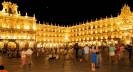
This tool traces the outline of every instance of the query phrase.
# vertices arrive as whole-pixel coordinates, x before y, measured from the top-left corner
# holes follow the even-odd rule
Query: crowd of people
[[[8,49],[7,52],[5,52],[1,51],[1,52],[6,54],[7,56],[12,57],[10,56],[16,57],[20,57],[21,59],[21,67],[25,67],[23,66],[27,65],[31,66],[32,62],[32,58],[33,56],[38,57],[44,58],[49,61],[55,61],[60,60],[62,61],[66,59],[76,60],[80,62],[84,62],[91,63],[91,69],[92,71],[96,71],[96,68],[98,68],[102,66],[102,65],[105,61],[109,61],[110,64],[118,64],[121,60],[124,61],[130,62],[130,61],[132,58],[132,47],[131,45],[117,44],[112,44],[104,46],[100,46],[92,45],[90,46],[86,44],[85,46],[79,46],[77,42],[75,45],[67,47],[57,48],[30,48],[26,47],[28,48],[16,49],[17,50]],[[10,54],[11,52],[11,56]]]
[[[21,63],[23,68],[27,63],[29,66],[32,64],[32,55],[33,51],[29,48],[30,49],[23,48],[21,52]]]
[[[79,44],[75,45],[75,51],[76,53],[75,58],[81,62],[85,61],[83,62],[86,62],[87,61],[91,63],[91,67],[92,71],[96,71],[96,68],[99,68],[103,63],[104,62],[108,60],[109,63],[112,64],[117,64],[121,62],[119,61],[125,61],[126,64],[126,62],[129,63],[131,61],[132,57],[132,48],[133,48],[132,46],[128,44],[129,45],[119,44],[111,44],[107,46],[98,46],[94,45],[90,46],[87,45],[83,47],[78,46],[78,45]],[[108,58],[105,60],[105,59],[107,56]]]

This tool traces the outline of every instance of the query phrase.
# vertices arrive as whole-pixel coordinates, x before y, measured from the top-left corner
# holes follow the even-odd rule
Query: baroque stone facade
[[[125,4],[121,10],[121,13],[116,17],[109,17],[103,18],[99,20],[83,23],[78,25],[72,26],[63,27],[55,25],[50,25],[46,23],[44,24],[40,24],[36,23],[36,20],[35,15],[32,17],[25,15],[27,16],[21,16],[20,12],[18,12],[17,8],[19,7],[15,4],[10,2],[4,2],[2,3],[3,7],[2,11],[0,11],[0,37],[1,41],[0,43],[2,46],[2,43],[15,42],[17,45],[18,43],[19,48],[22,48],[27,44],[32,48],[36,46],[39,47],[46,47],[50,48],[55,47],[60,47],[68,45],[72,45],[76,43],[79,43],[79,45],[84,46],[85,44],[92,45],[100,45],[113,43],[117,43],[120,41],[126,43],[130,43],[132,39],[133,35],[133,14],[131,11],[129,6]]]

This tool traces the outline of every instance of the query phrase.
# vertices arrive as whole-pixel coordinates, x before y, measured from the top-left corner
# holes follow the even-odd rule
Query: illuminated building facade
[[[31,17],[27,16],[27,13],[26,16],[22,16],[21,17],[20,12],[17,11],[18,6],[16,4],[9,2],[4,2],[2,3],[3,7],[2,11],[0,11],[0,47],[3,48],[5,44],[12,44],[10,47],[16,44],[15,48],[16,47],[22,48],[26,46],[27,44],[31,47],[29,48],[33,48],[36,46],[40,48],[41,47],[46,47],[50,48],[57,47],[61,47],[67,45],[72,45],[75,43],[79,43],[79,45],[83,46],[86,44],[93,45],[100,45],[110,43],[117,43],[120,41],[126,41],[126,43],[128,43],[132,40],[133,34],[133,14],[130,10],[130,8],[128,5],[124,5],[122,9],[121,8],[121,13],[116,17],[114,17],[106,18],[90,22],[88,22],[78,25],[68,27],[63,27],[54,25],[42,24],[37,24],[36,21],[35,16]]]
[[[84,44],[95,45],[99,45],[103,44],[102,45],[106,43],[106,44],[115,43],[122,42],[127,43],[131,42],[133,35],[133,14],[130,10],[130,7],[128,5],[124,5],[122,9],[121,10],[121,14],[116,17],[112,17],[98,20],[92,22],[88,22],[83,24],[70,27],[71,33],[70,32],[71,36],[70,39],[72,43],[78,42],[76,43],[78,43],[82,46],[86,45]]]
[[[49,48],[54,47],[60,47],[64,45],[65,43],[64,44],[65,38],[64,39],[65,35],[65,32],[67,28],[58,26],[51,25],[41,24],[37,24],[36,37],[36,42],[40,44],[39,46],[43,45],[41,46],[46,47],[51,47]]]
[[[18,14],[17,8],[19,7],[15,4],[10,2],[4,2],[2,3],[3,7],[2,11],[0,11],[0,37],[1,41],[0,43],[1,45],[7,44],[13,44],[10,46],[11,45],[7,45],[11,47],[14,45],[15,47],[17,47],[15,46],[20,47],[19,45],[21,45],[21,47],[26,45],[26,43],[33,44],[35,40],[35,35],[36,21],[35,17],[31,17],[27,16],[27,13],[26,16],[21,16],[19,12]],[[4,46],[0,46],[2,47]],[[3,43],[4,41],[4,44]]]

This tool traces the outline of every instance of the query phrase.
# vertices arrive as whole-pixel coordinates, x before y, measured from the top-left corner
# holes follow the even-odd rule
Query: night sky
[[[58,24],[62,26],[63,25],[73,25],[80,22],[86,22],[87,20],[89,21],[102,18],[105,18],[106,16],[110,17],[111,15],[115,17],[116,16],[120,13],[121,8],[126,2],[131,8],[132,6],[131,11],[133,7],[133,0],[4,0],[6,1],[11,1],[18,4],[19,7],[18,10],[21,11],[21,15],[25,15],[26,11],[27,12],[29,16],[33,16],[34,13],[36,16],[37,22],[41,21],[40,22],[40,23],[45,22],[54,23]],[[0,5],[0,9],[2,9],[2,5]],[[3,1],[3,0],[0,0],[1,4]]]

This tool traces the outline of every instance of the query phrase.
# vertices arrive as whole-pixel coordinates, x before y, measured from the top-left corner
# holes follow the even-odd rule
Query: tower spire
[[[36,19],[35,14],[34,12],[33,17],[33,19]]]
[[[19,16],[21,14],[20,10],[19,12]]]
[[[132,15],[132,13],[130,9],[130,8],[127,3],[125,3],[121,10],[120,17],[124,17]]]
[[[26,11],[26,15],[27,17],[27,13]]]
[[[25,18],[29,17],[27,15],[27,11],[25,17]]]

